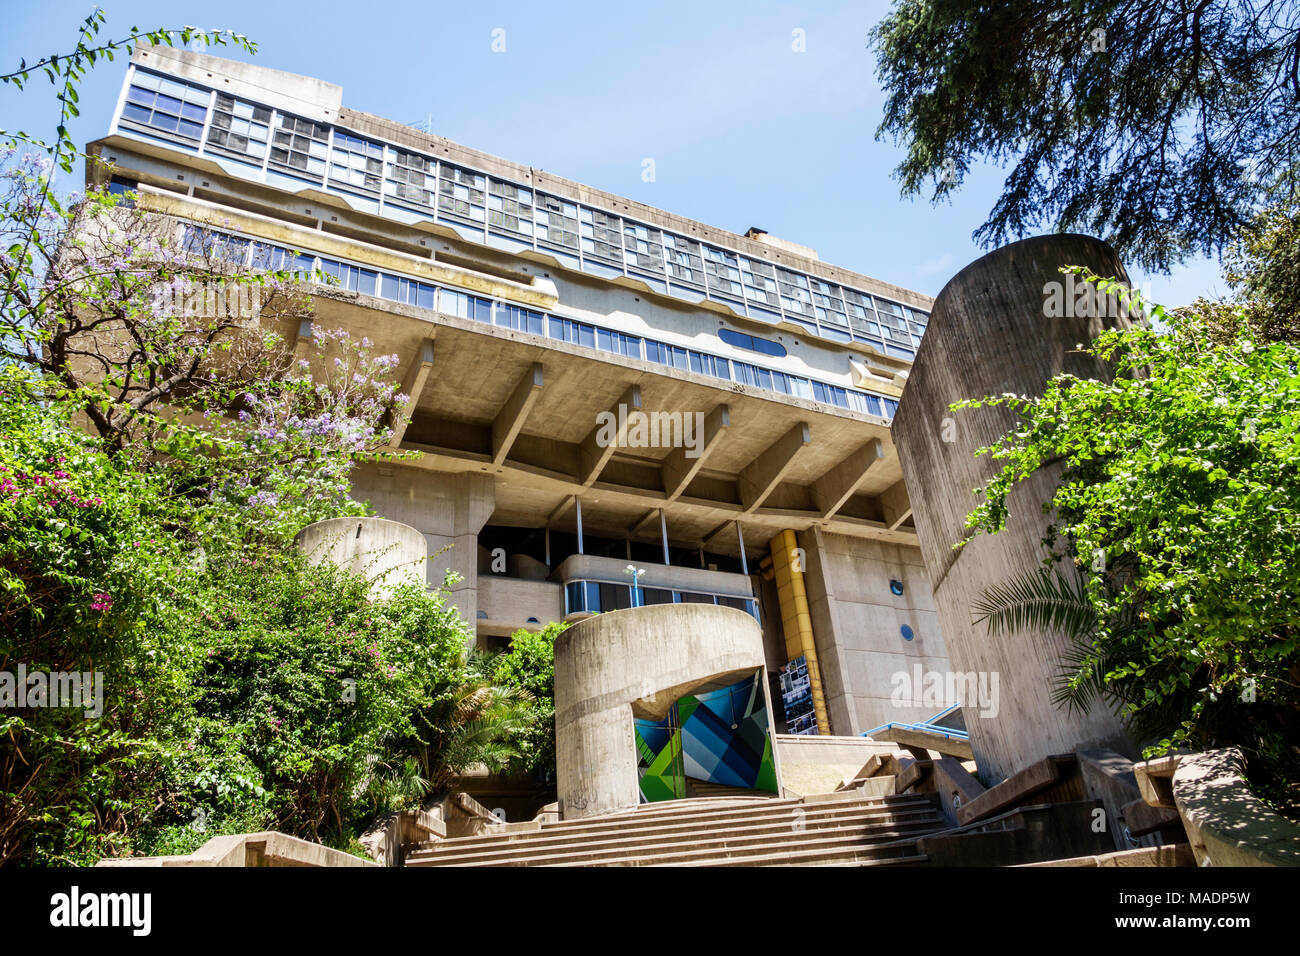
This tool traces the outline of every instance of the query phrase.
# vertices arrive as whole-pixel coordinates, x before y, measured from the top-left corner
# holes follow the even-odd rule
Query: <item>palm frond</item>
[[[1057,569],[1042,568],[1022,574],[1007,581],[987,588],[972,604],[973,624],[985,623],[991,636],[1030,631],[1059,631],[1073,641],[1085,640],[1095,632],[1098,623],[1096,614],[1086,594],[1082,580],[1069,578]]]

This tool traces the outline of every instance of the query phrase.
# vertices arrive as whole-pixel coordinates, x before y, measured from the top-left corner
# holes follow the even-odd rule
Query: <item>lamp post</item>
[[[632,608],[638,607],[638,578],[645,574],[645,569],[638,568],[629,563],[624,570],[624,573],[631,576],[631,590]]]

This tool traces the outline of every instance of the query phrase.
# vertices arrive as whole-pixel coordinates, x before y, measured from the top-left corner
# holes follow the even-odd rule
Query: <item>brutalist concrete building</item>
[[[934,701],[899,698],[898,674],[949,670],[911,512],[925,502],[908,497],[889,427],[932,304],[926,296],[820,261],[813,250],[751,229],[742,234],[708,226],[346,106],[340,86],[194,52],[142,46],[133,56],[109,131],[89,149],[111,165],[90,167],[90,180],[128,191],[251,267],[317,269],[330,278],[313,287],[315,323],[279,332],[301,344],[318,328],[344,328],[398,355],[411,419],[394,442],[421,457],[356,469],[353,491],[380,515],[414,526],[429,540],[431,587],[454,569],[453,599],[485,647],[501,647],[514,630],[639,605],[690,602],[730,605],[760,621],[769,672],[792,698],[805,670],[811,705],[804,728],[842,736],[935,713]],[[778,724],[782,688],[772,687]]]

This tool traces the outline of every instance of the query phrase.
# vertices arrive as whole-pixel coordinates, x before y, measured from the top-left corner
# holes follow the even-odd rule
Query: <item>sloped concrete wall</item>
[[[997,674],[1000,700],[996,716],[980,718],[967,711],[974,754],[987,783],[1000,780],[1050,755],[1082,747],[1107,748],[1134,755],[1116,715],[1099,706],[1080,716],[1059,708],[1051,701],[1064,642],[1060,635],[1023,633],[995,639],[972,621],[972,604],[988,587],[1040,565],[1045,553],[1040,544],[1048,521],[1039,506],[1051,496],[1062,469],[1059,464],[1046,467],[1012,492],[1007,527],[995,536],[979,535],[958,552],[951,546],[966,537],[965,518],[979,501],[972,493],[997,471],[998,464],[974,451],[997,442],[1013,425],[1013,417],[1003,409],[949,411],[951,402],[1006,393],[1041,395],[1046,382],[1061,370],[1085,377],[1110,377],[1106,366],[1075,351],[1104,327],[1127,324],[1127,320],[1084,316],[1049,317],[1045,308],[1045,283],[1066,281],[1058,269],[1066,265],[1089,266],[1099,275],[1128,279],[1122,264],[1105,242],[1084,235],[1057,235],[1028,239],[997,250],[963,269],[941,291],[892,427],[949,657],[955,671]]]
[[[759,624],[745,612],[723,606],[699,604],[675,604],[650,606],[601,614],[578,623],[560,634],[555,647],[555,689],[558,795],[562,819],[573,819],[634,807],[640,802],[633,717],[662,719],[678,697],[716,682],[720,687],[762,669],[761,686],[768,686]],[[770,694],[764,694],[770,728],[772,724]],[[773,749],[779,787],[781,767]]]

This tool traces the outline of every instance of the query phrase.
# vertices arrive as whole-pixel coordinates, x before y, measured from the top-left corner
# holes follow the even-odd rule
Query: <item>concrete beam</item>
[[[432,368],[434,360],[434,339],[426,338],[421,342],[415,358],[404,379],[401,391],[408,399],[394,423],[393,434],[389,442],[390,448],[397,448],[400,444],[415,410]]]
[[[667,500],[673,500],[681,494],[698,473],[710,452],[717,447],[723,434],[730,424],[730,410],[727,404],[719,404],[703,420],[703,433],[698,439],[698,454],[691,458],[686,447],[675,448],[664,461],[661,469],[662,481]]]
[[[656,508],[649,511],[636,522],[628,528],[628,535],[634,537],[638,535],[647,527],[653,523],[657,523],[659,519],[660,509]]]
[[[530,411],[540,396],[543,383],[542,364],[534,362],[525,372],[511,395],[496,416],[492,424],[493,463],[499,465],[504,462]]]
[[[871,440],[841,461],[813,483],[811,490],[812,497],[822,518],[829,518],[837,512],[860,487],[872,467],[884,458],[883,444],[877,439]]]
[[[641,410],[642,402],[640,385],[632,385],[626,389],[610,412],[618,423],[612,436],[597,423],[581,444],[581,469],[578,479],[584,489],[588,488],[596,481],[604,467],[617,449],[625,440],[628,421],[631,412]],[[620,415],[620,408],[625,408],[624,412]]]
[[[775,532],[788,528],[806,530],[816,525],[826,532],[850,537],[884,541],[916,547],[916,531],[907,527],[892,532],[881,522],[838,515],[823,521],[816,512],[763,508],[747,513],[735,502],[682,496],[668,504],[670,512],[690,520],[717,523],[704,541],[731,529],[733,521],[743,518],[746,525]],[[600,482],[587,489],[578,484],[574,475],[510,460],[500,467],[508,477],[536,490],[566,496],[561,508],[549,519],[551,523],[572,505],[574,494],[598,490],[602,498],[636,509],[651,507],[657,510],[663,500],[663,491],[649,492],[643,488]],[[492,460],[486,452],[472,452],[405,441],[403,448],[422,452],[420,458],[392,461],[392,467],[424,470],[442,473],[481,472]]]
[[[809,425],[805,422],[799,422],[778,439],[740,472],[738,486],[744,513],[752,513],[763,503],[789,470],[799,453],[808,447],[811,441]]]
[[[572,507],[573,507],[576,501],[576,495],[567,495],[552,511],[548,516],[544,527],[550,527]]]
[[[884,518],[884,523],[892,530],[896,530],[912,516],[912,509],[905,484],[903,480],[899,480],[882,492],[878,497]]]

